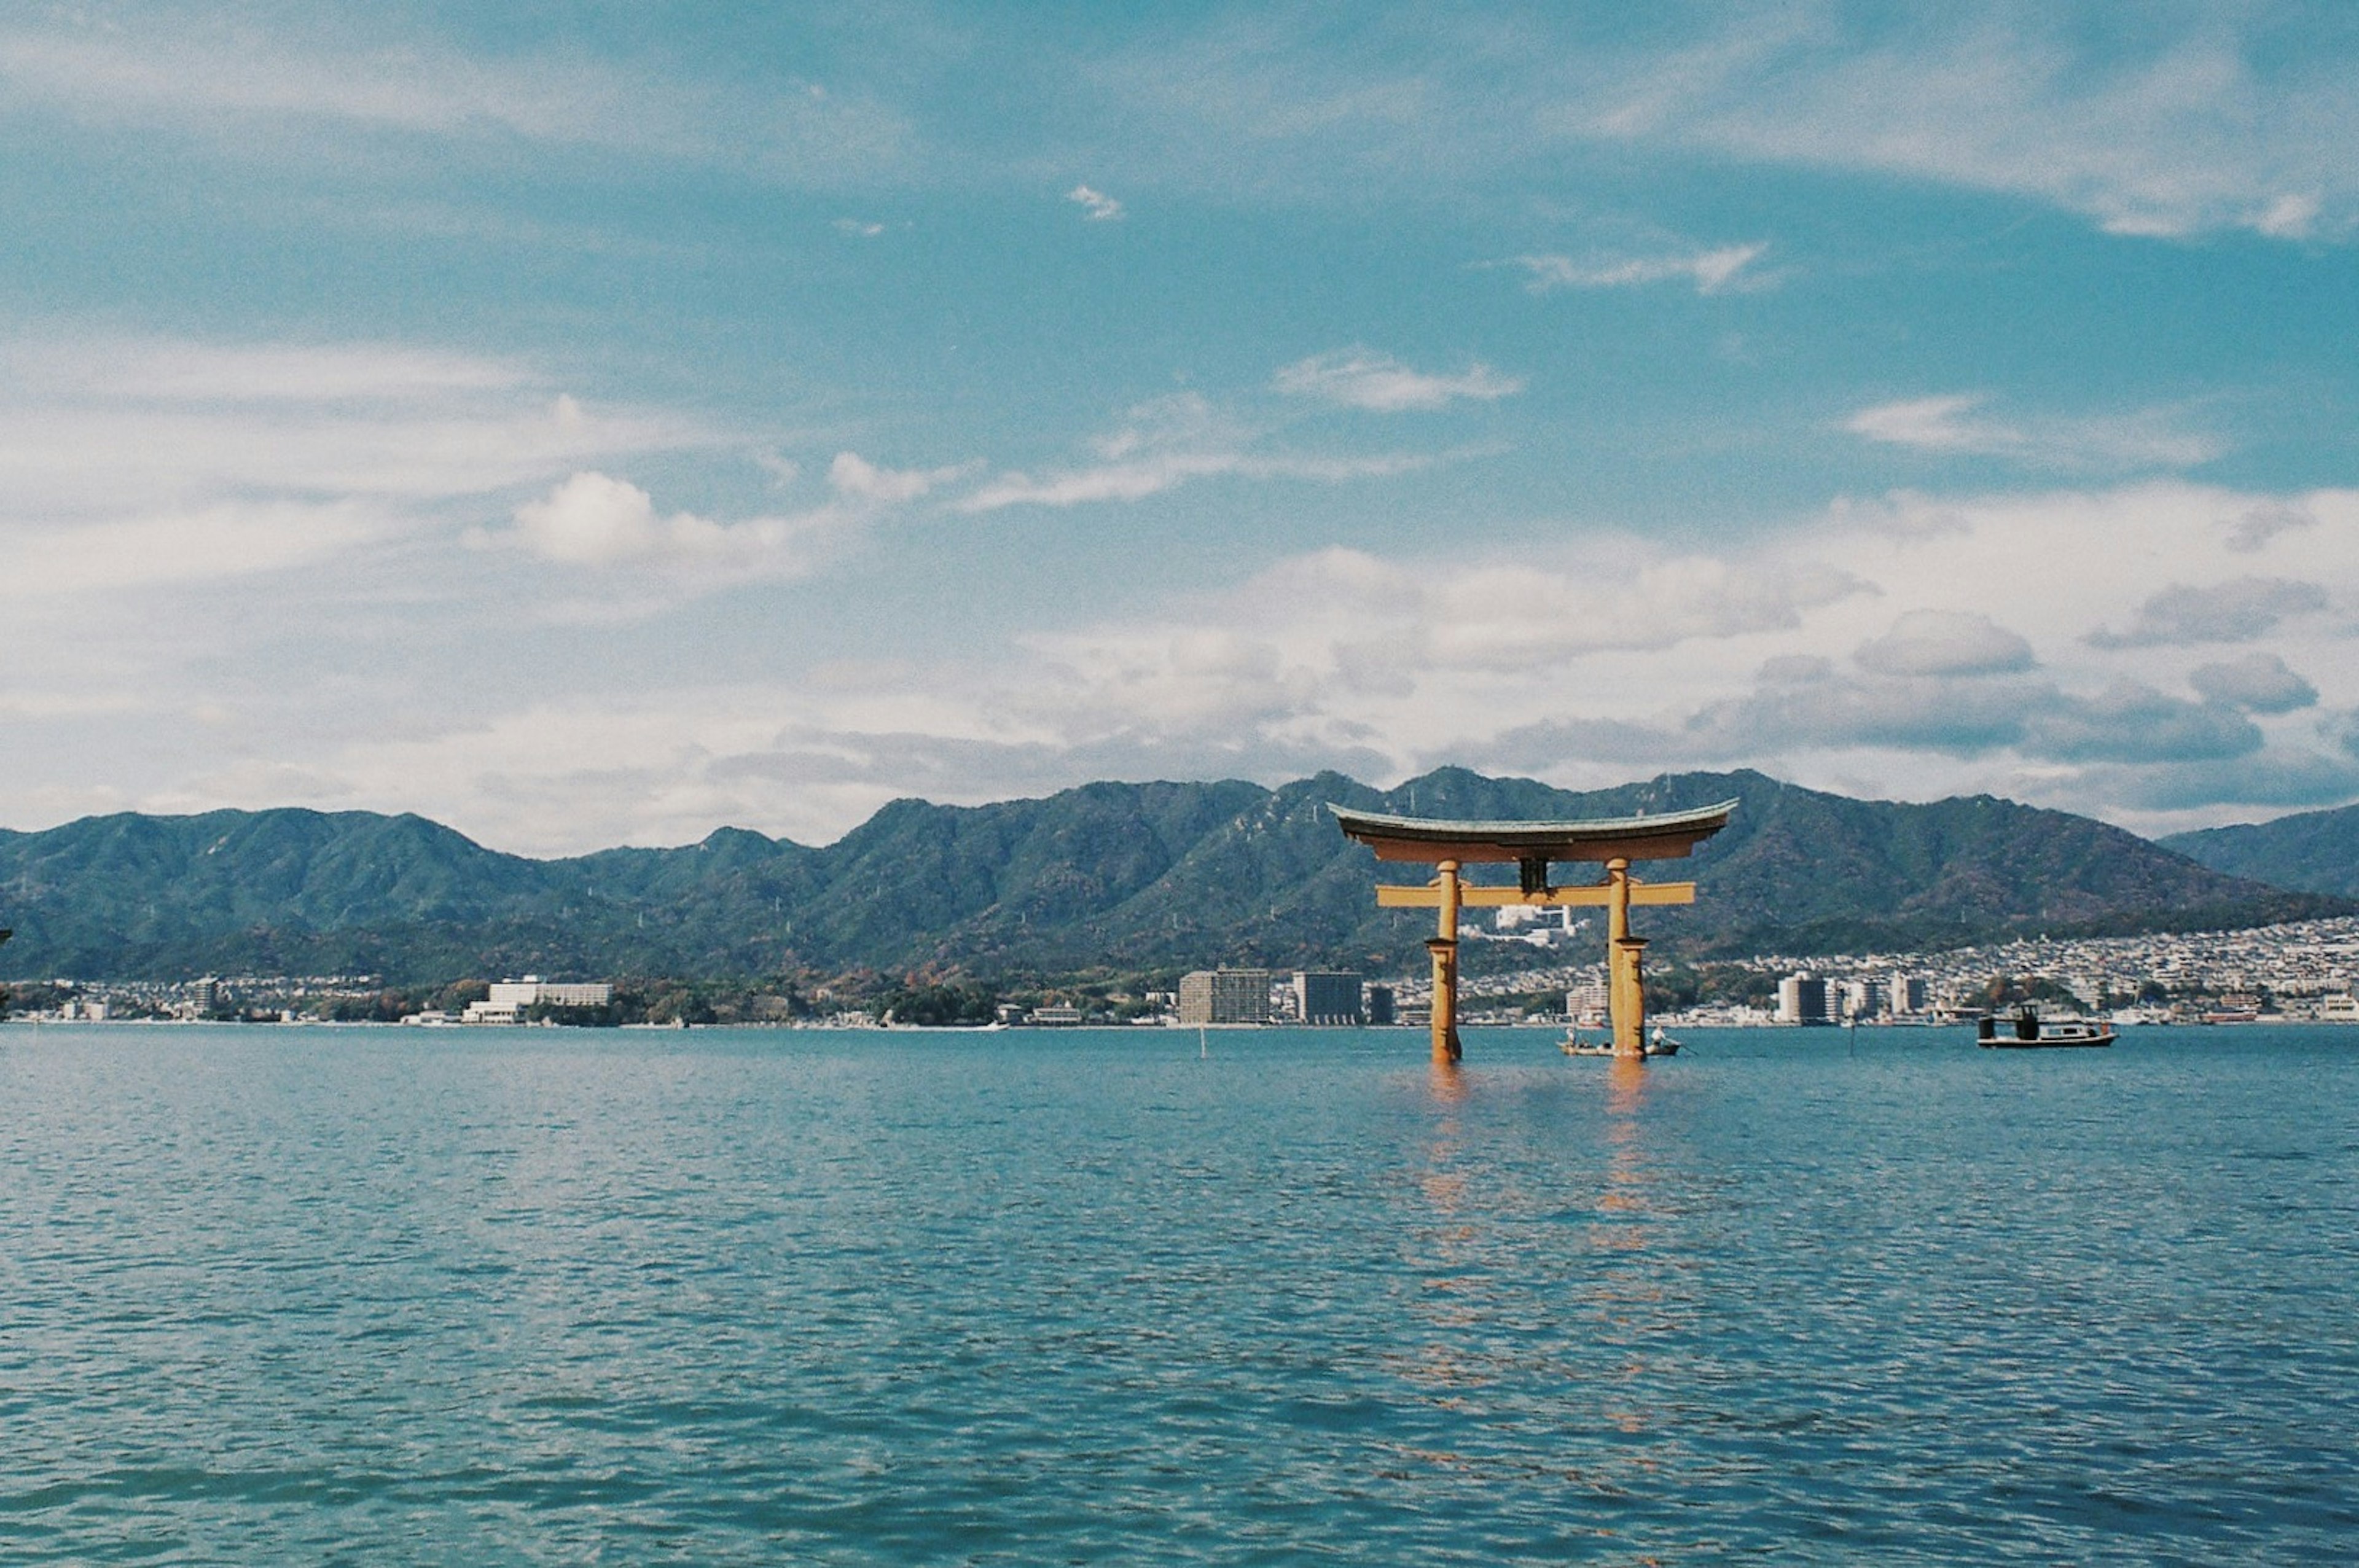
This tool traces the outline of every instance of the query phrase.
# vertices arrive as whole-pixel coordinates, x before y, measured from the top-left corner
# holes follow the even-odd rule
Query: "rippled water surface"
[[[0,1557],[10,1561],[913,1563],[2353,1562],[2359,1541],[2359,1030],[2147,1030],[2109,1052],[1988,1053],[1952,1032],[1700,1033],[1686,1056],[1636,1069],[1562,1058],[1540,1033],[1473,1033],[1463,1073],[1437,1080],[1412,1033],[1220,1033],[1134,1032],[985,1035],[9,1027],[0,1034]]]

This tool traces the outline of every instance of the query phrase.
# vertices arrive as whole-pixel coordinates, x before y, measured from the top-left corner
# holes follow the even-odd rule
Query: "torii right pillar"
[[[1643,1056],[1645,1037],[1645,1003],[1642,958],[1647,941],[1631,935],[1629,921],[1631,881],[1628,860],[1618,858],[1607,861],[1608,957],[1608,1001],[1614,1033],[1614,1048],[1615,1056]]]

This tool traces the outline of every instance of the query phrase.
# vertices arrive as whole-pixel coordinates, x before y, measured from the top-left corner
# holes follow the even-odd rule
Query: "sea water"
[[[1680,1057],[1637,1066],[1561,1056],[1544,1033],[1470,1031],[1463,1070],[1437,1075],[1411,1032],[883,1033],[26,1026],[0,1029],[0,1552],[8,1562],[692,1563],[2350,1563],[2359,1537],[2359,1029],[2132,1030],[2112,1051],[1980,1052],[1962,1031],[1698,1033]]]

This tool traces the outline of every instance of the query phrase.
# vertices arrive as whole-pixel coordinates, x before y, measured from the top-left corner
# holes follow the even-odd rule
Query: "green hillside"
[[[2234,826],[2184,833],[2159,841],[2166,847],[2226,874],[2266,881],[2277,886],[2348,897],[2359,897],[2359,805],[2284,816],[2264,824]]]
[[[497,973],[750,977],[798,969],[929,970],[996,976],[1169,968],[1230,961],[1402,968],[1417,963],[1425,928],[1416,916],[1375,908],[1371,885],[1414,875],[1342,838],[1326,802],[1432,816],[1508,817],[1623,815],[1740,799],[1733,825],[1685,867],[1657,869],[1703,884],[1695,908],[1649,911],[1646,927],[1667,952],[1703,955],[1948,946],[2014,935],[2233,927],[2348,911],[2344,900],[2243,881],[2094,821],[1981,796],[1916,806],[1848,799],[1748,773],[1683,774],[1586,794],[1446,768],[1383,793],[1332,773],[1272,790],[1246,783],[1093,784],[1048,797],[966,808],[896,801],[836,844],[816,849],[732,828],[682,849],[615,850],[547,862],[498,853],[419,817],[286,810],[93,817],[39,833],[0,833],[0,920],[18,933],[0,959],[13,978],[176,979],[204,972],[377,973],[408,985]]]

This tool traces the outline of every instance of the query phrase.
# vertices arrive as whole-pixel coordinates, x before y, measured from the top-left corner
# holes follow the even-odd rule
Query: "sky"
[[[978,804],[1107,778],[1291,779],[1330,767],[1380,785],[1447,763],[1583,787],[1738,765],[1845,794],[1914,800],[1984,791],[2158,833],[2359,799],[2359,7],[2261,4],[1290,5],[139,3],[27,4],[0,11],[0,827],[34,829],[93,813],[279,806],[418,812],[527,855],[692,841],[724,823],[821,844],[899,795]]]

